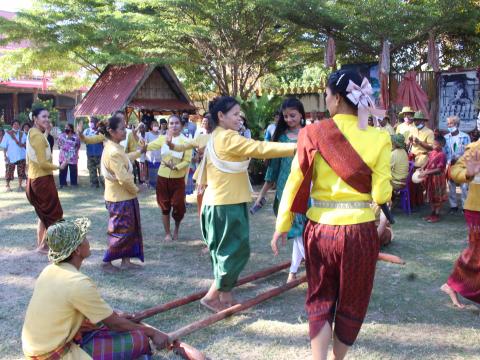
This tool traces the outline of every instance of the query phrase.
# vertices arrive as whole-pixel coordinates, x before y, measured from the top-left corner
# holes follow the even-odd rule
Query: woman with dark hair
[[[385,204],[390,200],[392,191],[390,169],[390,156],[391,142],[388,134],[367,126],[369,113],[381,116],[370,97],[372,93],[370,84],[353,71],[336,71],[329,77],[326,93],[326,105],[333,118],[306,127],[299,132],[297,154],[292,163],[291,172],[284,189],[276,224],[276,231],[272,240],[272,250],[278,254],[277,242],[281,238],[285,240],[294,220],[294,213],[306,213],[308,220],[304,233],[305,258],[308,286],[306,305],[309,322],[313,359],[326,359],[333,329],[334,333],[333,352],[335,359],[343,359],[358,335],[368,307],[380,245],[375,223],[375,215],[369,203]],[[308,209],[309,201],[313,205]]]
[[[50,125],[49,116],[49,111],[45,108],[38,108],[32,111],[32,118],[34,122],[34,127],[30,129],[27,137],[26,150],[26,156],[28,168],[28,176],[26,188],[26,195],[29,201],[34,207],[39,219],[37,227],[37,251],[46,253],[48,249],[45,240],[46,229],[51,225],[63,218],[63,210],[59,198],[53,175],[53,171],[58,169],[63,170],[68,166],[66,161],[57,166],[52,163],[52,155],[50,146],[44,135]]]
[[[246,117],[244,113],[242,111],[240,114],[242,124],[240,129],[239,132],[240,134],[248,139],[251,139],[252,137],[251,131],[248,126],[248,122]]]
[[[296,98],[288,98],[282,102],[280,117],[273,135],[271,141],[275,142],[290,143],[296,143],[299,131],[305,126],[305,111],[302,102]],[[269,160],[267,171],[265,177],[265,184],[260,192],[255,205],[260,207],[265,200],[266,193],[276,184],[276,192],[273,205],[273,210],[276,217],[278,213],[278,206],[282,197],[283,191],[289,175],[293,158],[293,156]],[[289,275],[287,281],[288,282],[295,280],[298,269],[305,256],[302,236],[306,220],[304,215],[297,214],[292,227],[288,234],[288,239],[293,240],[292,258]]]
[[[158,171],[158,175],[156,181],[156,188],[157,202],[162,211],[162,217],[165,233],[164,241],[169,242],[173,240],[178,240],[180,225],[186,212],[185,199],[185,178],[192,156],[192,150],[182,151],[172,151],[166,143],[166,136],[159,136],[156,140],[148,144],[147,151],[157,150],[161,152],[162,161]],[[178,116],[172,115],[168,119],[169,125],[169,130],[172,135],[174,144],[184,144],[188,139],[182,134],[183,128],[183,124]],[[170,214],[175,222],[175,227],[172,238],[170,223]]]
[[[72,124],[67,124],[64,132],[60,134],[58,138],[59,156],[59,162],[62,163],[67,162],[67,167],[59,172],[59,176],[60,188],[67,186],[67,173],[70,172],[70,186],[77,186],[78,168],[77,166],[78,162],[78,152],[80,148],[81,143],[79,137],[75,133],[74,128]]]
[[[144,262],[143,241],[141,227],[139,205],[137,195],[139,190],[134,183],[132,160],[142,155],[140,151],[127,154],[120,143],[126,138],[126,132],[125,123],[121,117],[113,116],[105,123],[101,121],[97,127],[99,133],[106,137],[101,162],[101,170],[105,180],[105,202],[109,215],[108,233],[109,247],[105,253],[103,260],[105,270],[110,271],[119,270],[111,262],[121,258],[121,268],[137,268],[141,266],[131,262],[131,258],[137,258]],[[144,147],[141,152],[146,152]]]
[[[249,239],[249,228],[247,204],[253,198],[247,170],[250,158],[270,158],[286,156],[292,156],[296,148],[296,144],[269,143],[248,139],[240,135],[239,131],[242,124],[240,114],[240,105],[234,97],[223,96],[211,102],[209,108],[214,129],[207,144],[202,162],[199,167],[198,182],[200,186],[208,185],[204,194],[201,217],[201,227],[204,240],[209,248],[215,278],[207,294],[202,298],[201,303],[213,311],[219,311],[235,304],[231,291],[248,260],[250,254]]]

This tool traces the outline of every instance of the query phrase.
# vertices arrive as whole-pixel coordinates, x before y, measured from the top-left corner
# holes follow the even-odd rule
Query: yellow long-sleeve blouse
[[[191,147],[190,149],[180,150],[173,150],[179,152],[183,152],[180,158],[175,156],[169,151],[166,153],[162,154],[162,162],[159,168],[158,172],[158,176],[166,178],[180,178],[185,177],[187,171],[189,167],[192,157],[192,152]],[[152,151],[161,149],[166,143],[166,135],[161,135],[155,140],[147,145],[147,151]],[[187,143],[188,140],[185,136],[181,135],[174,139],[174,141],[178,141],[179,145]],[[163,164],[170,161],[175,165],[176,169],[177,170],[173,170]]]
[[[137,197],[138,189],[134,182],[134,178],[132,170],[130,156],[139,153],[127,154],[122,146],[112,141],[106,140],[101,160],[102,166],[110,173],[114,175],[115,179],[109,179],[109,176],[105,177],[105,190],[104,197],[106,201],[113,202],[127,201]]]
[[[296,148],[296,144],[286,143],[278,143],[258,141],[246,138],[240,135],[237,131],[229,130],[218,127],[210,135],[200,138],[194,139],[190,144],[200,145],[208,142],[208,137],[213,136],[213,146],[216,154],[221,160],[233,162],[241,162],[245,161],[249,158],[258,158],[263,159],[293,156]],[[206,205],[221,205],[238,204],[252,201],[249,179],[247,171],[239,173],[225,173],[215,167],[209,158],[206,164],[206,173],[207,187],[204,194],[203,203]]]
[[[452,167],[450,171],[450,175],[453,180],[457,183],[469,183],[469,189],[466,201],[464,207],[467,210],[476,211],[480,211],[480,173],[473,179],[467,179],[466,174],[465,157],[469,155],[473,151],[480,151],[480,140],[475,142],[468,145],[464,154]]]
[[[31,128],[28,135],[26,156],[28,165],[28,176],[30,179],[34,179],[45,176],[52,175],[54,170],[60,169],[59,167],[53,164],[49,144],[44,134],[38,128]]]
[[[119,145],[126,153],[131,162],[141,156],[141,152],[137,150],[138,143],[132,133],[129,133],[127,139],[127,145],[125,149],[123,146]],[[86,136],[80,133],[80,140],[87,144],[96,144],[109,141],[103,134],[99,134],[90,136]]]
[[[375,202],[380,205],[390,201],[392,193],[390,164],[391,150],[391,141],[388,133],[379,131],[374,128],[369,127],[365,130],[358,129],[358,116],[338,114],[333,117],[334,122],[356,151],[372,171],[372,194],[361,194],[342,180],[317,152],[315,156],[311,192],[311,198],[315,200],[334,202]],[[374,221],[376,216],[370,207],[359,209],[346,209],[310,207],[306,214],[309,219],[318,223],[330,225],[346,225]],[[296,195],[304,178],[296,155],[292,163],[291,171],[285,187],[279,208],[275,229],[279,232],[289,232],[295,215],[290,210]]]

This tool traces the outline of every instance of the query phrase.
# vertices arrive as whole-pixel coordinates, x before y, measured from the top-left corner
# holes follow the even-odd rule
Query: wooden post
[[[17,118],[17,116],[19,113],[18,94],[16,91],[12,94],[12,101],[13,113],[13,117],[12,121]]]

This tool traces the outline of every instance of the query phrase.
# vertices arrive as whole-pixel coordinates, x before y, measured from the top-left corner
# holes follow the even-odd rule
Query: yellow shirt
[[[119,202],[133,199],[137,197],[138,189],[134,182],[133,169],[131,162],[132,158],[139,155],[139,152],[135,152],[131,154],[126,154],[123,146],[112,141],[106,141],[101,160],[102,165],[107,171],[107,173],[113,175],[114,179],[109,176],[105,176],[105,190],[104,197],[106,201],[113,202]]]
[[[466,156],[473,151],[480,151],[480,140],[475,142],[468,145],[464,154],[452,167],[450,171],[450,174],[453,180],[457,183],[469,183],[469,188],[467,198],[465,202],[464,208],[467,210],[476,211],[480,211],[480,174],[477,174],[473,180],[469,179],[467,181],[466,175],[465,156]]]
[[[171,151],[166,144],[166,135],[161,135],[147,146],[147,151],[152,151],[162,149],[162,162],[158,171],[158,176],[166,178],[181,178],[185,177],[192,158],[192,152],[191,148],[184,151]],[[182,134],[172,140],[180,145],[187,143],[189,140]],[[169,162],[172,161],[177,170],[173,170],[164,165],[164,162]]]
[[[22,345],[24,354],[29,356],[42,355],[48,353],[69,342],[74,338],[85,318],[95,324],[109,317],[114,312],[111,308],[101,297],[95,285],[90,278],[83,274],[72,265],[68,263],[62,263],[58,265],[52,264],[47,266],[41,273],[36,281],[34,291],[26,312],[22,333]],[[91,357],[78,346],[73,344],[66,356],[61,359],[91,359]]]
[[[409,163],[408,156],[405,149],[396,149],[392,150],[391,155],[391,159],[390,163],[392,178],[392,182],[397,185],[405,185],[409,170]]]
[[[96,144],[101,143],[106,141],[107,139],[103,134],[99,134],[90,136],[85,136],[82,134],[80,134],[80,139],[86,144]],[[129,132],[127,136],[127,141],[125,149],[126,154],[127,153],[133,153],[137,151],[137,149],[138,143],[133,134],[133,132]]]
[[[60,169],[59,167],[53,164],[52,161],[50,146],[44,134],[38,128],[31,128],[28,134],[27,141],[27,145],[26,158],[28,166],[28,176],[30,179],[34,179],[45,176],[52,175],[54,170]]]
[[[413,122],[409,124],[406,122],[402,122],[404,123],[401,123],[397,126],[396,131],[397,134],[402,134],[405,138],[405,142],[408,143],[409,136],[411,135],[410,133],[416,128]]]
[[[432,130],[424,126],[420,131],[415,127],[410,133],[410,137],[417,138],[423,142],[425,142],[432,146],[433,146],[434,134]],[[418,167],[425,165],[428,160],[428,154],[429,150],[426,149],[420,145],[413,144],[411,150],[412,153],[415,154],[415,166]]]
[[[237,131],[229,130],[218,127],[209,135],[214,137],[213,144],[216,154],[221,160],[235,162],[242,162],[248,160],[248,158],[258,158],[263,159],[293,156],[296,148],[296,144],[257,141],[243,137]],[[206,166],[207,186],[203,200],[203,204],[208,205],[224,205],[244,203],[252,201],[252,195],[250,189],[249,176],[247,171],[239,173],[225,173],[216,168],[208,158]]]
[[[338,176],[318,153],[315,156],[311,192],[311,199],[323,201],[374,202],[381,204],[387,203],[391,198],[392,193],[390,164],[391,150],[391,143],[390,136],[385,132],[378,131],[373,126],[361,131],[358,127],[358,120],[357,116],[340,114],[333,117],[334,122],[359,155],[372,171],[372,194],[364,194],[360,193],[347,184]],[[359,209],[343,209],[311,207],[307,212],[307,217],[314,222],[330,225],[347,225],[375,221],[375,215],[370,207]],[[297,155],[292,162],[291,171],[283,192],[276,223],[276,230],[280,232],[289,232],[295,215],[290,210],[304,177],[299,165]]]

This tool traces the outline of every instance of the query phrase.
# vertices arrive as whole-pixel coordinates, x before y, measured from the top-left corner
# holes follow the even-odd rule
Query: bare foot
[[[179,233],[178,232],[174,232],[173,239],[173,241],[178,241],[179,237]]]
[[[131,262],[121,263],[121,269],[131,269],[135,270],[138,269],[142,269],[143,267],[142,265],[136,264]]]
[[[289,283],[297,279],[296,273],[289,273],[287,280],[287,283]]]
[[[169,234],[167,234],[164,239],[164,242],[172,242],[172,236]]]
[[[103,263],[102,266],[102,268],[105,272],[114,273],[118,272],[120,269],[112,264],[110,263]]]
[[[204,247],[201,251],[201,254],[204,255],[209,254],[209,249],[208,247]]]
[[[442,285],[440,289],[450,297],[454,305],[462,309],[466,306],[460,302],[458,299],[457,293],[446,283]]]
[[[17,192],[23,192],[26,190],[21,186],[20,185],[17,189]]]
[[[6,186],[6,190],[7,192],[11,192],[12,190],[10,186]]]
[[[225,309],[225,307],[218,299],[210,300],[203,298],[200,300],[200,304],[202,305],[211,311],[217,313],[215,312],[219,312]]]

